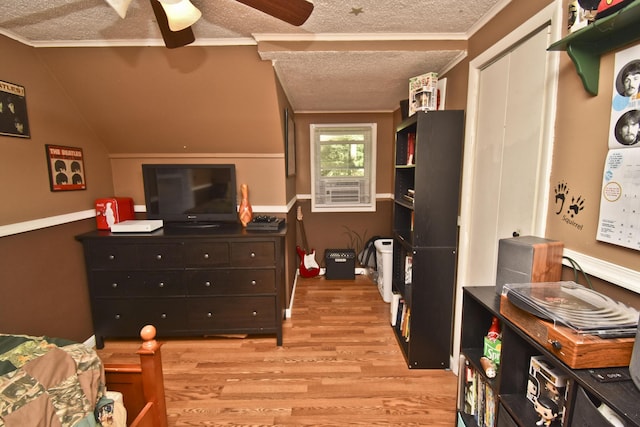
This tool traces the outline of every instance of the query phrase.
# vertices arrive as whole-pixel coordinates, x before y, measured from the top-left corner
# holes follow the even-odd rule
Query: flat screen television
[[[237,194],[235,164],[143,164],[142,167],[147,219],[160,219],[167,223],[191,225],[195,226],[222,223],[237,222]]]

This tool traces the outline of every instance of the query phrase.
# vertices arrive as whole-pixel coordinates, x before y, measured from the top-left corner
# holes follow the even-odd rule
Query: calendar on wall
[[[640,81],[640,44],[616,54],[611,115],[608,140],[609,151],[606,158],[602,183],[597,240],[633,249],[640,250]]]

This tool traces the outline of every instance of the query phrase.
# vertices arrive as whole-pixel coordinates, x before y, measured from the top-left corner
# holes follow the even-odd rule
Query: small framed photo
[[[25,87],[4,81],[0,81],[0,135],[19,137],[26,138],[30,138],[30,130],[28,120],[26,104]]]
[[[86,190],[85,172],[83,158],[83,152],[81,148],[52,145],[45,145],[49,173],[50,187],[51,191],[61,191]]]

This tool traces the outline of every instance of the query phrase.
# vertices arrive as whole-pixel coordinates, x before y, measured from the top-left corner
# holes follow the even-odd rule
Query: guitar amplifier
[[[325,279],[332,280],[351,280],[355,279],[355,259],[356,257],[354,249],[325,249],[325,267],[326,265]]]

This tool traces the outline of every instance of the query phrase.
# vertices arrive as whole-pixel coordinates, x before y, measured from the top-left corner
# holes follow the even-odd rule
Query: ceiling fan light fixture
[[[189,27],[199,20],[202,15],[201,11],[194,6],[189,0],[158,0],[162,6],[166,14],[170,30],[175,32],[180,31]]]

